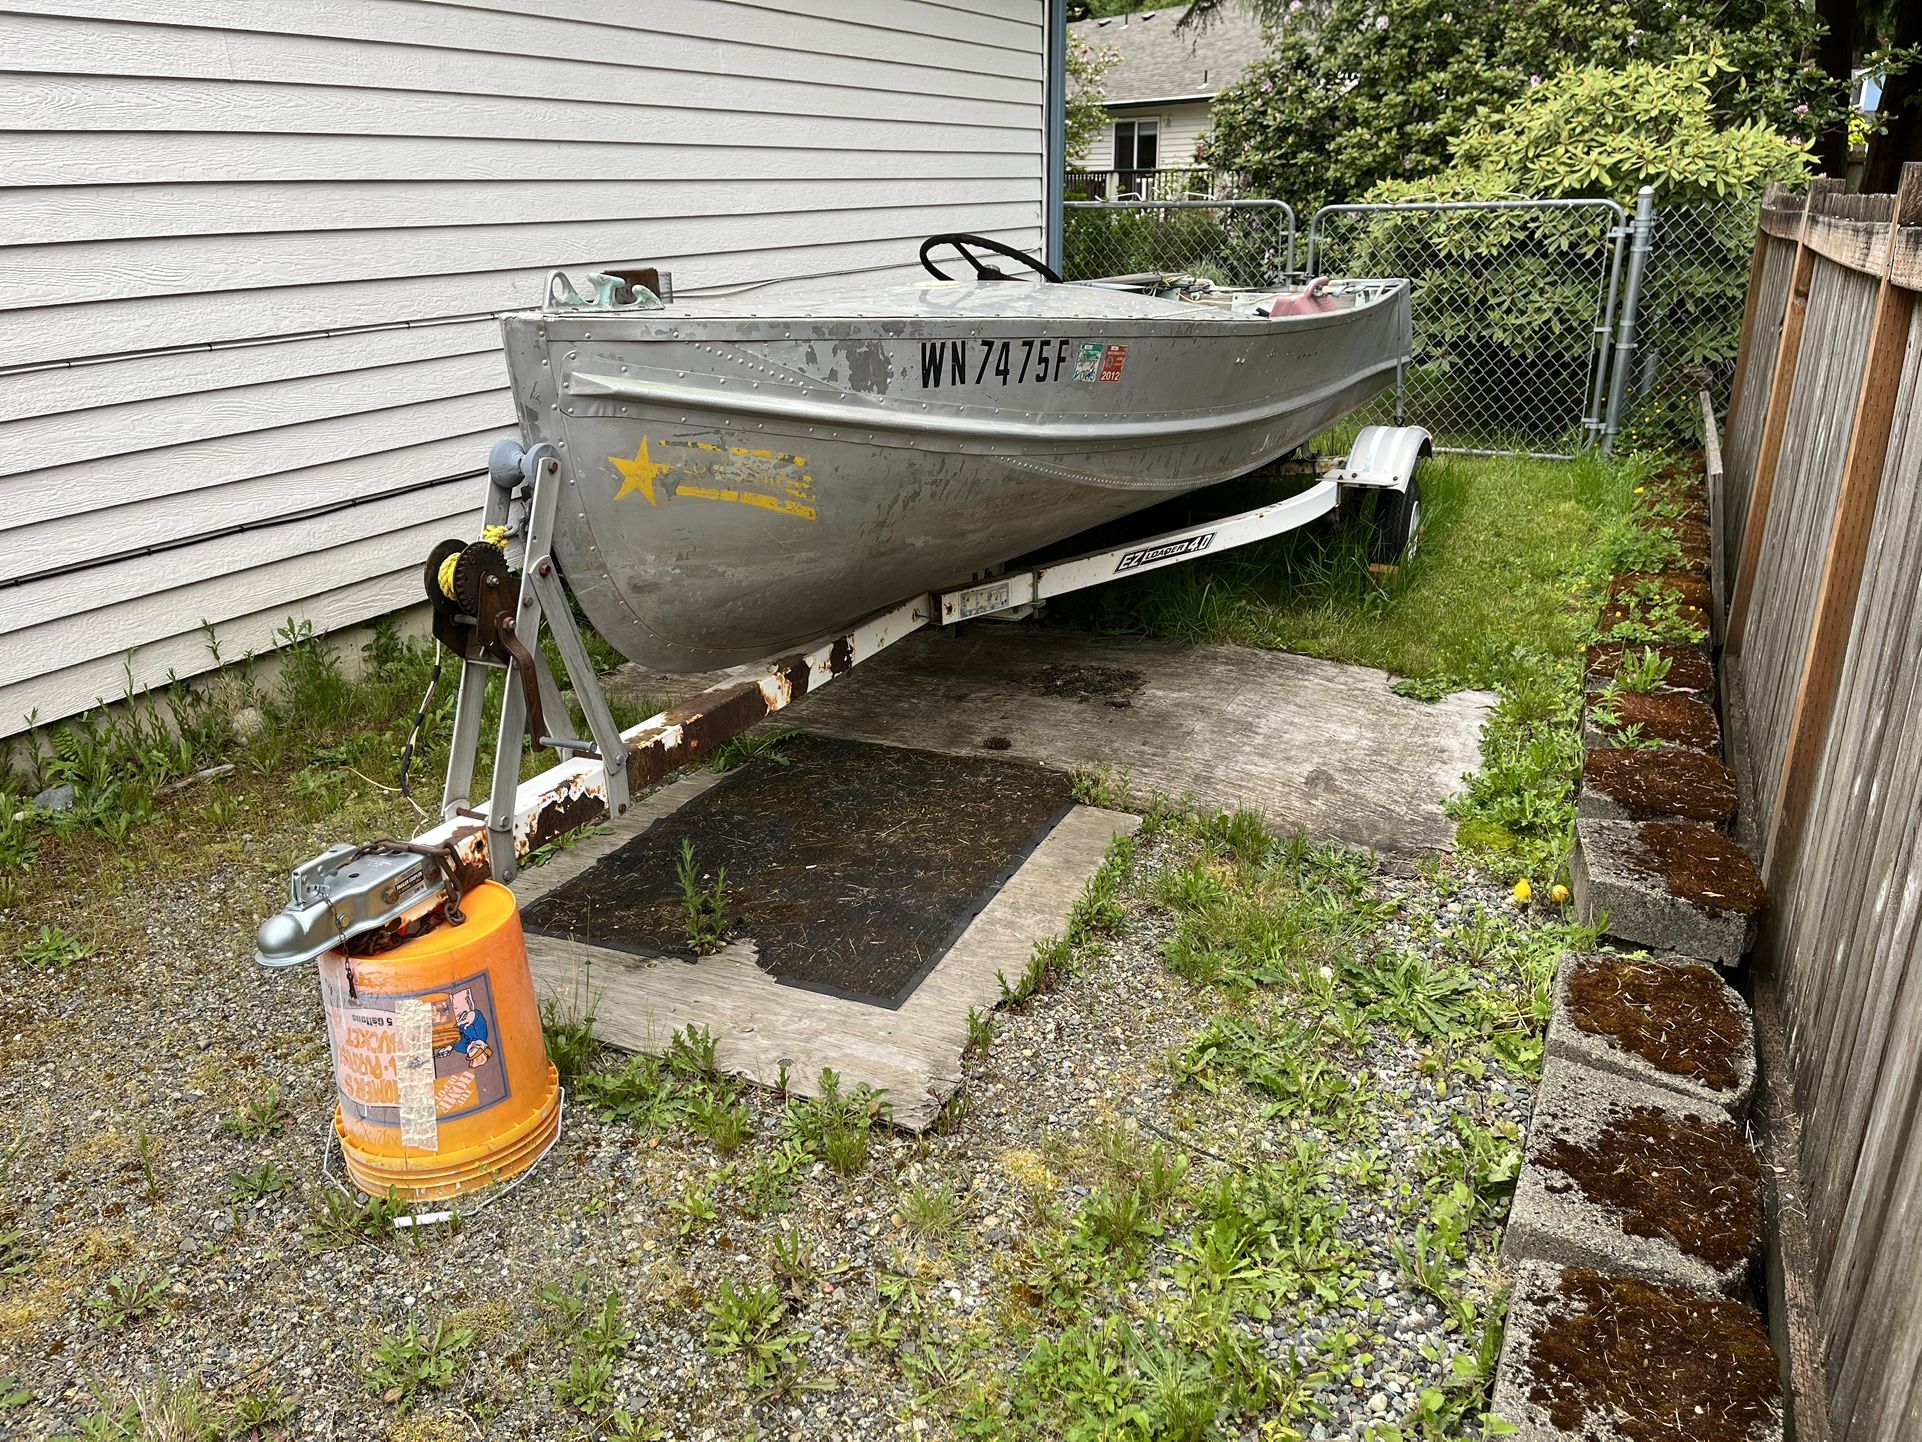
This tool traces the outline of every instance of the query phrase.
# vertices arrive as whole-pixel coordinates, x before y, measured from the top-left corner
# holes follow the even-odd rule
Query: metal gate
[[[1308,230],[1307,274],[1405,276],[1414,283],[1414,351],[1401,388],[1361,413],[1361,420],[1407,419],[1425,425],[1454,450],[1564,457],[1611,442],[1621,400],[1608,379],[1612,349],[1620,376],[1633,343],[1633,301],[1646,251],[1645,204],[1632,227],[1622,207],[1609,200],[1519,200],[1509,201],[1330,205],[1315,212]],[[1623,333],[1610,334],[1620,295]]]
[[[1280,200],[1183,200],[1173,201],[1065,202],[1063,276],[1070,281],[1160,271],[1195,274],[1225,285],[1255,287],[1278,284],[1295,270],[1295,215],[1291,206]]]

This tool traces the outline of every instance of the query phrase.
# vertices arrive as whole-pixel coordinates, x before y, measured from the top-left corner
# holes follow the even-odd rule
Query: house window
[[[1154,170],[1157,166],[1158,138],[1158,120],[1125,120],[1114,123],[1114,168],[1121,171]]]

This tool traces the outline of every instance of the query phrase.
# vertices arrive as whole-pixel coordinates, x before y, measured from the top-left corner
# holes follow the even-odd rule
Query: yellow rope
[[[456,599],[454,589],[456,568],[461,552],[457,551],[446,557],[437,571],[436,582],[445,597],[450,600]],[[485,526],[480,542],[504,550],[509,530],[505,525],[496,524]]]

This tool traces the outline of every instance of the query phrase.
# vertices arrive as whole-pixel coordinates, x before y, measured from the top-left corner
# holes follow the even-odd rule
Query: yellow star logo
[[[614,499],[618,500],[635,491],[641,492],[651,506],[656,504],[655,481],[661,475],[672,468],[668,465],[654,462],[649,453],[649,441],[644,437],[634,458],[608,457],[610,462],[622,476],[623,482]]]

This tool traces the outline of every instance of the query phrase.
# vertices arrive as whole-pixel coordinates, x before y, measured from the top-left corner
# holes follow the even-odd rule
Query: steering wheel
[[[944,281],[952,279],[929,259],[930,253],[938,246],[949,245],[972,266],[978,279],[999,281],[1014,279],[992,265],[986,264],[972,253],[971,247],[976,247],[1018,262],[1050,283],[1062,284],[1062,277],[1044,263],[1006,244],[978,235],[958,233],[932,235],[922,243],[919,253],[920,262],[931,276]]]

